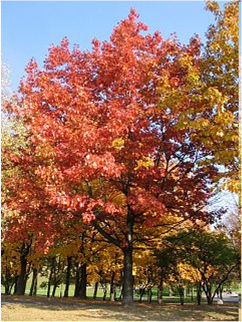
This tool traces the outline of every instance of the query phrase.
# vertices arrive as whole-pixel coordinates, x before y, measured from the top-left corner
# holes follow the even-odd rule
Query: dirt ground
[[[65,300],[61,299],[34,298],[25,297],[23,298],[2,296],[1,321],[238,321],[238,307],[232,304],[220,306],[216,305],[209,306],[204,304],[200,306],[189,304],[182,306],[178,304],[166,304],[162,305],[154,304],[135,304],[134,307],[124,307],[118,303],[111,304],[110,302],[106,302],[80,301],[68,299]]]

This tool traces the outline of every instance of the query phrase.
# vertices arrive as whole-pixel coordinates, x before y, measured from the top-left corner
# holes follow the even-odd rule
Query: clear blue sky
[[[186,44],[194,33],[198,33],[203,40],[208,26],[213,20],[212,14],[204,10],[205,2],[201,1],[85,1],[2,1],[2,59],[10,65],[12,72],[11,77],[13,90],[17,89],[20,79],[24,74],[24,68],[32,57],[36,58],[40,66],[45,58],[48,46],[53,43],[57,45],[65,35],[69,38],[71,45],[75,43],[79,44],[81,49],[90,49],[91,40],[95,37],[101,40],[105,40],[110,37],[113,27],[121,20],[127,17],[131,7],[134,7],[140,15],[140,20],[147,24],[151,33],[158,29],[162,34],[163,38],[167,38],[171,33],[176,32],[180,41]]]

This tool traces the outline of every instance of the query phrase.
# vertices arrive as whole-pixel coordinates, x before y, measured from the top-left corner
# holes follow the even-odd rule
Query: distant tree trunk
[[[142,299],[145,293],[145,287],[141,286],[139,289],[140,296],[139,301],[139,303],[142,303]]]
[[[79,263],[76,263],[76,271],[75,282],[75,286],[74,297],[78,297],[80,290],[80,270]]]
[[[86,299],[87,297],[86,293],[87,283],[87,264],[83,264],[82,266],[81,264],[81,278],[80,287],[79,296],[77,296],[81,299]]]
[[[99,282],[95,282],[94,291],[93,295],[93,299],[96,299],[97,295],[98,288]]]
[[[158,287],[157,299],[159,304],[161,304],[163,301],[163,279],[161,276],[160,281]]]
[[[191,301],[192,303],[194,299],[193,298],[193,286],[191,286]]]
[[[62,274],[61,265],[61,256],[59,256],[58,261],[57,269],[55,270],[54,271],[53,289],[52,293],[52,297],[56,296],[55,295],[56,290],[59,286],[62,280],[62,276],[61,272]],[[62,296],[62,294],[59,295]]]
[[[58,285],[57,283],[54,283],[52,293],[52,297],[56,296],[55,295],[56,290]]]
[[[152,287],[149,287],[148,290],[148,303],[151,303],[152,301]]]
[[[179,285],[178,288],[178,290],[180,298],[180,304],[183,305],[184,305],[184,287],[181,285]]]
[[[6,279],[5,286],[5,295],[10,295],[10,286],[7,280]]]
[[[120,291],[119,300],[122,300],[123,296],[123,287],[121,284]]]
[[[37,270],[37,274],[34,286],[33,292],[33,296],[36,296],[37,295],[37,291],[38,277],[38,272]]]
[[[212,305],[213,301],[212,290],[212,288],[210,284],[206,283],[207,284],[203,284],[203,288],[206,295],[207,300],[207,304],[210,305]]]
[[[15,274],[14,281],[14,295],[16,295],[17,287],[18,276],[16,275]]]
[[[39,269],[35,268],[33,269],[33,273],[31,285],[29,295],[31,296],[36,295],[37,289],[37,282],[38,270]]]
[[[219,288],[219,297],[222,301],[223,299],[223,286],[222,284]]]
[[[168,291],[168,296],[171,297],[172,293],[170,286],[167,287]]]
[[[119,300],[122,300],[123,296],[123,284],[124,274],[122,269],[120,276],[121,280],[120,291]]]
[[[69,256],[67,258],[67,268],[66,275],[65,286],[64,297],[68,297],[69,295],[69,290],[70,282],[71,272],[72,258],[73,257]]]
[[[105,283],[103,290],[103,301],[107,300],[106,299],[107,291],[107,287]]]
[[[47,297],[50,297],[50,293],[52,280],[55,267],[56,261],[54,256],[51,261],[51,268],[48,282]]]
[[[111,282],[110,287],[110,299],[113,303],[115,300],[115,283],[114,285],[115,277],[115,272],[112,272]]]
[[[202,290],[201,283],[200,281],[197,285],[197,304],[200,305],[201,305],[201,298]]]
[[[10,287],[10,271],[8,266],[6,262],[5,270],[6,274],[5,272],[5,295],[10,295],[11,288]],[[6,260],[7,262],[7,257]]]

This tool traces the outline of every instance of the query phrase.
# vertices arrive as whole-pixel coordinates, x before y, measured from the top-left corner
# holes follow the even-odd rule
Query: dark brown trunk
[[[53,286],[52,295],[53,298],[55,295],[56,289],[58,285],[56,282]]]
[[[33,296],[36,296],[37,295],[37,291],[38,277],[38,271],[37,274],[34,286],[33,292]]]
[[[52,297],[54,297],[56,292],[57,287],[60,285],[61,281],[61,258],[59,255],[58,264],[55,270],[54,271],[53,286]],[[61,298],[62,297],[62,293],[60,293]]]
[[[114,285],[115,277],[115,272],[112,272],[111,282],[110,287],[110,299],[113,303],[115,300],[115,283]]]
[[[184,305],[184,287],[182,286],[178,286],[178,290],[180,298],[180,304],[183,305]]]
[[[201,287],[202,289],[201,284],[202,283],[198,283],[197,286],[197,304],[200,305],[201,305],[201,296],[202,292]]]
[[[10,295],[10,286],[6,280],[5,285],[5,295]]]
[[[80,289],[80,270],[79,263],[76,263],[76,271],[75,282],[75,286],[74,297],[78,297]]]
[[[140,296],[139,299],[139,303],[142,303],[142,299],[145,293],[145,289],[147,289],[143,286],[142,285],[139,289]]]
[[[152,287],[149,287],[148,292],[148,303],[151,303],[152,301]]]
[[[69,295],[69,290],[70,282],[71,272],[72,258],[73,257],[69,256],[67,258],[67,268],[66,275],[65,286],[64,297],[68,297]]]
[[[163,278],[160,278],[160,281],[158,286],[158,290],[157,299],[159,304],[161,304],[163,301]]]
[[[81,264],[81,276],[80,287],[79,296],[77,296],[81,299],[85,299],[87,298],[86,294],[87,282],[87,264],[83,264],[82,266]]]
[[[212,289],[211,291],[211,285],[207,284],[203,284],[203,288],[206,295],[207,301],[208,306],[209,305],[212,305],[213,301],[212,292],[211,293]]]
[[[107,285],[105,284],[103,288],[103,301],[107,300],[106,299],[107,293]]]
[[[17,287],[18,277],[19,276],[15,275],[14,282],[14,295],[16,295]]]
[[[16,288],[16,295],[23,295],[25,294],[26,284],[27,279],[26,276],[27,262],[26,258],[26,254],[22,254],[20,258],[20,266],[21,264],[20,275],[18,277]]]
[[[132,247],[128,247],[130,248],[124,250],[124,267],[123,272],[124,270],[123,287],[123,296],[122,303],[125,305],[132,305],[133,303],[133,279],[132,272],[133,264],[132,251],[133,253]]]
[[[10,295],[11,288],[9,287],[11,286],[10,283],[10,273],[7,263],[5,267],[5,273],[6,271],[5,276],[5,295]],[[7,257],[6,260],[7,262]]]
[[[133,284],[134,284],[132,272],[133,270],[133,229],[135,221],[134,220],[134,215],[132,209],[128,205],[127,222],[126,220],[127,226],[127,241],[128,245],[127,248],[123,249],[124,257],[124,264],[123,273],[124,271],[123,280],[123,293],[122,304],[126,306],[134,305],[133,304]]]
[[[55,267],[56,261],[55,262],[55,257],[53,257],[51,261],[51,268],[48,282],[47,297],[50,297],[50,294],[52,279]]]
[[[223,299],[223,286],[220,286],[219,289],[219,297],[222,301]]]
[[[191,287],[191,302],[193,302],[193,287]]]
[[[94,291],[93,295],[93,299],[96,299],[97,295],[98,288],[99,282],[95,282]]]
[[[34,268],[33,270],[33,274],[32,279],[31,286],[29,294],[31,296],[36,295],[37,287],[37,280],[38,272],[37,268]]]

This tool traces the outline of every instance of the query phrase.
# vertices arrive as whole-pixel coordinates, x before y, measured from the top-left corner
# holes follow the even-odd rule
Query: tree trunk
[[[148,303],[151,303],[152,301],[152,287],[149,287],[148,292]]]
[[[223,299],[223,288],[222,284],[219,288],[219,297],[222,301]]]
[[[112,272],[111,282],[110,287],[110,299],[113,303],[115,300],[115,283],[114,285],[115,277],[115,272]]]
[[[124,273],[122,269],[120,276],[121,279],[120,290],[119,300],[122,300],[123,296],[123,287]]]
[[[93,299],[96,299],[97,295],[98,288],[99,282],[95,282],[94,291],[93,295]]]
[[[178,286],[178,290],[180,298],[180,304],[183,305],[184,305],[184,287],[182,286]]]
[[[202,292],[201,287],[201,283],[198,283],[197,286],[197,304],[200,305],[201,305],[201,296]]]
[[[124,270],[123,289],[123,296],[122,303],[125,305],[132,305],[133,303],[133,278],[132,274],[133,262],[132,254],[133,252],[132,247],[128,247],[130,248],[124,250]]]
[[[6,279],[5,286],[5,295],[10,295],[10,286],[7,281]]]
[[[76,271],[75,282],[75,286],[74,297],[78,297],[80,290],[80,270],[79,263],[76,263]]]
[[[193,285],[191,288],[191,302],[193,302]]]
[[[212,305],[213,301],[213,300],[211,285],[205,284],[203,284],[203,288],[206,295],[207,300],[207,304],[210,305]]]
[[[107,300],[106,299],[107,292],[107,288],[106,283],[103,290],[103,301]]]
[[[50,297],[50,293],[52,278],[55,267],[55,262],[56,264],[55,259],[55,257],[53,257],[51,261],[51,269],[48,282],[47,297]]]
[[[140,294],[139,303],[142,303],[142,299],[144,294],[145,294],[145,287],[141,286],[139,289]]]
[[[56,296],[55,295],[56,290],[58,285],[58,283],[54,283],[52,293],[52,297]]]
[[[158,292],[157,296],[158,302],[160,305],[163,301],[163,278],[160,278],[160,282],[158,286]]]
[[[19,276],[15,275],[14,282],[14,295],[16,295],[17,287],[18,277]]]
[[[18,277],[16,288],[16,295],[23,295],[25,294],[26,284],[27,279],[26,278],[26,274],[27,264],[26,255],[25,252],[22,256],[21,254],[20,261],[21,266],[20,275]]]
[[[5,295],[10,295],[11,288],[9,287],[11,286],[10,283],[10,274],[9,269],[7,263],[5,267],[5,273],[6,271],[5,276]],[[7,262],[7,259],[6,260]]]
[[[80,287],[79,296],[77,296],[81,299],[85,299],[87,298],[86,294],[87,282],[87,264],[83,264],[82,266],[81,264],[81,278]]]
[[[65,286],[64,297],[68,297],[69,295],[69,290],[70,282],[71,272],[72,258],[73,257],[69,256],[67,258],[67,270],[66,275]]]
[[[37,270],[37,274],[34,286],[33,292],[33,296],[36,296],[37,295],[37,291],[38,277],[38,272]]]
[[[122,300],[123,298],[123,287],[121,284],[120,291],[119,300]]]
[[[31,286],[29,294],[31,296],[36,295],[37,287],[37,280],[38,272],[37,268],[34,268],[33,270],[33,274],[32,279]]]

